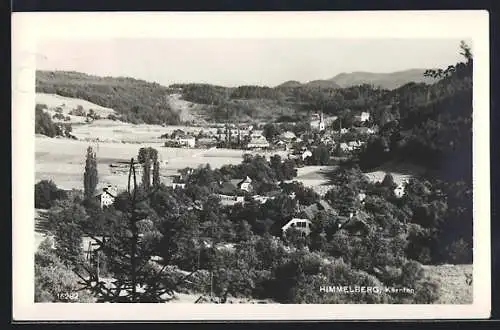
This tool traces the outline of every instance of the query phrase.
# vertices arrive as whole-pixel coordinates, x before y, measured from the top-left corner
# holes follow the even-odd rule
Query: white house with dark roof
[[[312,222],[308,219],[302,218],[293,218],[281,228],[282,232],[285,236],[287,230],[291,228],[294,228],[302,232],[305,236],[310,235]]]
[[[237,186],[240,189],[249,192],[253,189],[252,184],[252,180],[247,175],[246,178],[238,183]]]
[[[101,208],[109,207],[113,204],[115,199],[117,195],[117,188],[111,185],[109,185],[103,188],[102,187],[102,192],[98,193],[95,197],[97,198],[100,203]]]

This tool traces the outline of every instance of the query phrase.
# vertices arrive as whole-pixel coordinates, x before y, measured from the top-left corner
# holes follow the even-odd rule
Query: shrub
[[[51,247],[52,243],[46,240],[40,246],[35,255],[35,302],[93,302],[92,295],[84,291],[77,291],[81,288],[78,283],[79,279],[76,274],[67,267],[64,264],[55,254]]]
[[[408,258],[416,260],[423,264],[428,264],[431,260],[431,252],[430,248],[431,242],[431,235],[430,230],[423,228],[416,224],[410,224],[408,227],[408,244],[405,251]]]
[[[53,137],[57,135],[57,127],[52,120],[50,116],[50,115],[45,112],[39,107],[37,107],[35,113],[35,133],[45,135],[49,137]]]
[[[416,283],[415,290],[415,294],[413,303],[420,304],[430,304],[436,302],[439,298],[439,286],[436,282],[429,279],[424,280]]]
[[[50,180],[40,180],[35,186],[35,208],[48,209],[53,206],[55,201],[66,198],[66,192],[58,188],[54,182]]]
[[[461,238],[452,242],[446,249],[447,254],[448,258],[452,263],[457,264],[464,264],[472,262],[472,250],[467,242]]]
[[[404,264],[402,268],[402,272],[400,280],[400,284],[407,287],[411,287],[413,286],[423,277],[424,271],[421,264],[416,261],[410,260]]]

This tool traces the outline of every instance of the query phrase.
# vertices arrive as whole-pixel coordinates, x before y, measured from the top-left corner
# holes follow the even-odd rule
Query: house
[[[308,150],[304,150],[306,151],[303,151],[301,155],[302,161],[303,161],[309,157],[312,157],[312,152]]]
[[[221,199],[221,203],[225,205],[233,205],[237,203],[244,203],[245,199],[243,192],[239,187],[240,183],[242,183],[246,180],[232,180],[228,181],[219,183],[218,195]],[[248,186],[243,186],[246,187]]]
[[[103,188],[102,187],[102,192],[97,194],[96,196],[95,196],[100,203],[101,208],[108,207],[113,204],[115,199],[117,195],[117,188],[110,185],[107,186]]]
[[[282,230],[283,235],[285,235],[287,230],[290,228],[294,228],[302,232],[305,236],[310,235],[312,222],[308,219],[300,218],[293,218],[281,228]]]
[[[249,192],[253,189],[252,184],[252,180],[247,176],[245,179],[239,182],[238,181],[237,187],[242,190]]]
[[[251,140],[248,142],[247,147],[249,149],[265,149],[270,147],[270,145],[266,138],[262,136],[258,136],[256,137],[251,137]]]
[[[222,183],[221,189],[222,189],[224,193],[229,195],[232,194],[237,194],[242,192],[240,191],[244,191],[249,192],[253,189],[252,182],[252,180],[247,176],[244,180],[238,179],[232,179],[227,182]]]
[[[368,112],[363,112],[359,115],[355,116],[355,120],[359,122],[365,122],[369,120],[370,118],[370,113]]]
[[[310,123],[311,130],[324,131],[326,126],[324,118],[322,111],[318,116],[318,114],[314,114],[311,118]]]
[[[404,196],[405,186],[404,188],[404,183],[399,183],[395,189],[394,188],[394,193],[397,198],[400,198]]]
[[[179,137],[174,140],[180,144],[178,145],[184,146],[190,148],[194,148],[196,144],[196,140],[195,137],[186,136],[187,137]]]
[[[186,184],[184,183],[173,183],[172,186],[173,189],[179,188],[181,189],[185,189]]]
[[[346,152],[347,151],[353,151],[358,149],[365,143],[358,141],[351,141],[346,143],[344,142],[339,144],[342,151]]]
[[[221,205],[222,204],[226,206],[230,206],[240,203],[244,204],[245,200],[245,197],[243,196],[231,195],[220,194],[218,195],[221,201]]]

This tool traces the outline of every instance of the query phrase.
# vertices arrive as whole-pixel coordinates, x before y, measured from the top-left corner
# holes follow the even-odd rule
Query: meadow
[[[214,168],[220,167],[227,164],[237,164],[241,163],[243,155],[249,151],[230,149],[203,149],[169,148],[163,146],[163,142],[157,141],[130,143],[96,142],[41,137],[37,136],[35,140],[35,178],[36,182],[43,179],[53,180],[62,189],[82,189],[86,150],[88,146],[92,146],[97,153],[99,180],[101,185],[111,184],[119,187],[127,187],[127,173],[114,173],[116,168],[112,168],[108,165],[123,161],[128,161],[132,158],[136,158],[140,147],[152,147],[158,150],[161,164],[160,173],[164,182],[168,184],[171,176],[177,174],[180,169],[208,164]],[[276,153],[280,153],[284,156],[283,152],[259,153],[268,157]],[[134,136],[139,135],[134,132]]]

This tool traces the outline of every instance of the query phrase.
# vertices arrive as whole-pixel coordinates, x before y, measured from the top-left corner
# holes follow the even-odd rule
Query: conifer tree
[[[155,245],[163,237],[154,224],[159,218],[155,211],[148,205],[154,191],[148,192],[138,187],[135,168],[136,163],[131,159],[130,164],[128,188],[126,192],[119,193],[114,204],[118,218],[106,237],[97,237],[91,233],[87,234],[97,242],[97,247],[96,251],[100,251],[106,258],[107,269],[113,278],[112,284],[100,280],[98,270],[88,265],[81,267],[86,271],[87,277],[77,270],[75,271],[81,280],[82,288],[90,291],[98,298],[97,302],[134,302],[138,303],[157,302],[165,302],[173,297],[174,291],[190,274],[177,281],[172,280],[165,270],[166,266],[151,258],[156,255]]]

